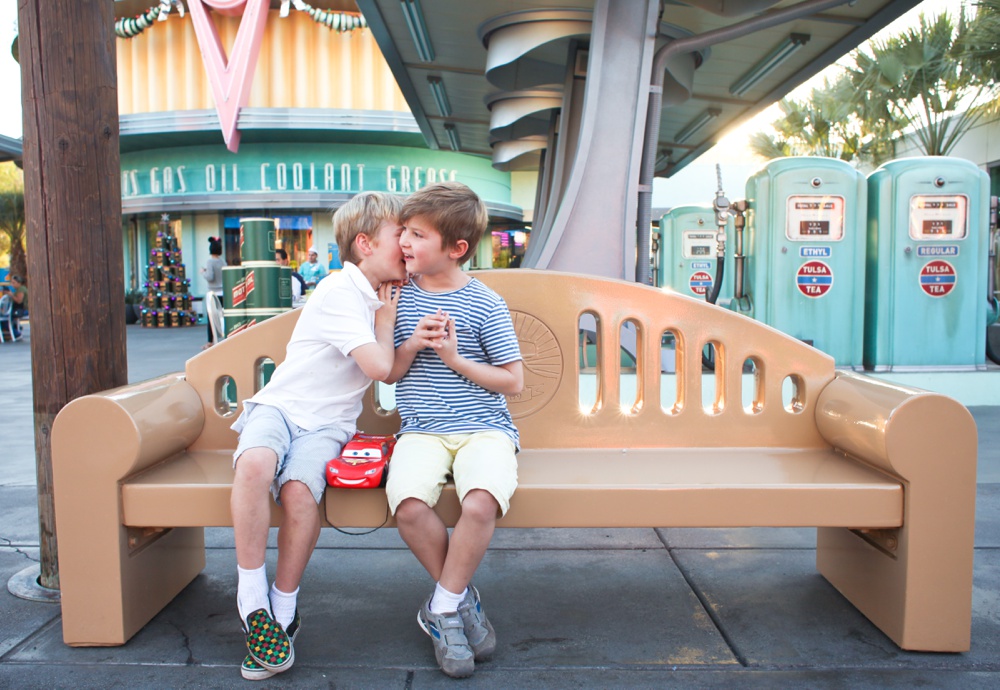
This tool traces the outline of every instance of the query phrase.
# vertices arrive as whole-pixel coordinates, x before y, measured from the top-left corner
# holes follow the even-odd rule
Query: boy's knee
[[[406,498],[400,502],[395,511],[395,517],[398,523],[406,524],[415,522],[432,510],[424,501],[416,498]]]
[[[278,459],[275,452],[267,448],[252,448],[243,452],[236,461],[236,477],[252,483],[269,484],[274,478],[276,472]]]
[[[483,522],[495,521],[499,512],[500,507],[498,502],[490,492],[480,489],[473,489],[467,493],[462,502],[462,515]]]
[[[290,480],[282,485],[280,492],[281,505],[286,511],[307,510],[316,510],[317,503],[311,490],[305,483],[295,480]]]

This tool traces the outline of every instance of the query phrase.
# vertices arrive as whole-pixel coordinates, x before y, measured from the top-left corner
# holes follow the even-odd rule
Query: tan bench
[[[509,402],[521,434],[520,485],[502,527],[818,527],[817,566],[820,572],[877,626],[905,650],[965,651],[970,643],[977,430],[969,411],[952,399],[834,370],[832,358],[763,325],[689,298],[629,283],[539,271],[491,271],[477,276],[507,298],[525,359],[525,390]],[[65,643],[82,646],[123,644],[176,596],[204,567],[204,526],[231,526],[229,500],[236,435],[228,428],[240,409],[230,409],[223,388],[228,375],[243,399],[258,388],[264,357],[280,363],[298,312],[270,320],[187,361],[186,372],[77,399],[64,408],[54,423],[52,445]],[[324,525],[376,527],[387,518],[384,491],[330,490],[320,508]],[[600,346],[594,408],[581,408],[579,330],[583,314],[596,323]],[[373,388],[358,426],[375,434],[398,429],[396,416],[379,408]],[[636,325],[637,371],[622,373],[618,341],[625,321]],[[661,342],[668,331],[676,343],[676,376],[661,375]],[[447,491],[437,511],[452,524],[459,511],[454,491]],[[715,348],[716,373],[703,375],[701,353],[708,342]],[[635,405],[620,405],[622,380],[637,391]],[[714,379],[715,396],[704,405],[702,384]],[[673,383],[677,393],[661,406],[661,387]],[[753,388],[751,403],[745,406],[744,384]]]

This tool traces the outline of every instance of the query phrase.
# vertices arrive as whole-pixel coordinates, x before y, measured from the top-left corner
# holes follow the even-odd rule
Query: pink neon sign
[[[269,8],[269,0],[189,0],[188,7],[193,19],[194,27],[205,67],[210,81],[222,132],[227,149],[235,153],[239,148],[240,134],[237,127],[239,110],[247,104],[255,66],[258,58]],[[217,28],[206,9],[205,5],[220,13],[232,16],[242,16],[231,54],[228,58],[222,46]]]

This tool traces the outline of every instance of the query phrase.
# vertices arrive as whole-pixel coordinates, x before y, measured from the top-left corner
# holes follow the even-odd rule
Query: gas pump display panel
[[[968,197],[964,195],[915,195],[910,198],[909,229],[910,238],[917,241],[935,241],[964,239],[967,233],[968,219]]]
[[[683,231],[682,238],[682,257],[685,259],[699,259],[714,258],[716,243],[716,237],[715,233],[702,230],[689,231]]]
[[[787,198],[786,229],[786,238],[791,241],[812,241],[829,242],[842,240],[844,235],[845,200],[843,196],[820,195],[792,195]]]

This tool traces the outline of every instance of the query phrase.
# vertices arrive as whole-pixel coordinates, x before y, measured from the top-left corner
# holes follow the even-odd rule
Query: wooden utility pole
[[[127,383],[120,178],[119,130],[113,0],[19,0],[19,57],[22,78],[23,140],[29,300],[42,586],[57,590],[59,583],[53,503],[50,431],[57,412],[73,398]],[[80,444],[113,442],[113,439],[81,438]]]

